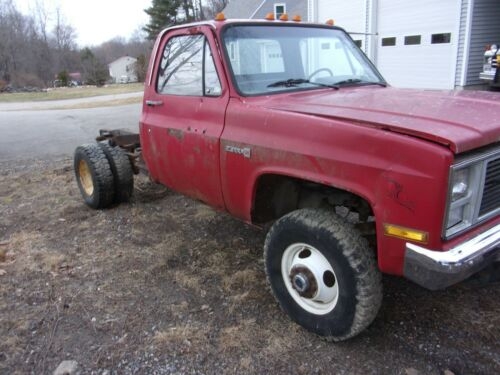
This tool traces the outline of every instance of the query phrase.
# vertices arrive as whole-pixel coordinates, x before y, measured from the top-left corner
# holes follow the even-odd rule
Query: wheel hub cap
[[[290,279],[293,287],[299,294],[301,296],[305,298],[312,298],[317,292],[317,282],[313,274],[309,269],[305,267],[296,266],[292,268],[290,275]]]
[[[282,255],[281,270],[283,280],[288,292],[297,304],[307,311],[314,314],[321,315],[327,314],[335,308],[339,295],[339,285],[333,267],[322,252],[309,244],[301,243],[294,243],[287,247]]]

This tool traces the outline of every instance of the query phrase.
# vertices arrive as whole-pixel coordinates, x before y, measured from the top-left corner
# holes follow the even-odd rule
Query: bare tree
[[[144,33],[137,32],[135,36],[128,41],[123,38],[116,38],[90,50],[79,51],[76,42],[76,31],[65,19],[60,9],[50,10],[46,6],[45,0],[34,0],[34,5],[29,11],[28,15],[22,14],[16,7],[14,0],[0,0],[0,90],[8,84],[19,87],[26,86],[51,86],[54,79],[58,76],[65,76],[69,73],[79,71],[91,79],[88,80],[101,85],[107,76],[107,69],[106,64],[122,56],[126,55],[148,59],[152,46],[150,41],[145,40]]]
[[[29,15],[23,15],[16,8],[13,0],[0,0],[0,79],[15,86],[40,86],[49,85],[58,73],[62,70],[70,70],[79,66],[79,58],[76,48],[76,34],[73,28],[65,23],[61,13],[57,10],[54,29],[50,31],[47,29],[50,22],[50,13],[45,6],[44,0],[37,0]]]
[[[207,5],[204,6],[204,16],[208,19],[214,18],[216,14],[222,11],[227,5],[229,1],[227,0],[206,0],[203,2]]]
[[[51,37],[53,46],[54,60],[54,66],[57,72],[68,71],[74,70],[79,64],[78,60],[76,40],[76,31],[72,26],[65,22],[64,18],[59,8],[56,8],[56,14],[55,25],[52,31]]]

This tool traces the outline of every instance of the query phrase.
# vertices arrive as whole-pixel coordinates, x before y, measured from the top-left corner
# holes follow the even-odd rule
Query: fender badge
[[[236,154],[242,155],[246,158],[250,158],[251,156],[251,149],[247,147],[243,148],[238,147],[229,145],[226,145],[225,147],[225,151],[228,152]]]

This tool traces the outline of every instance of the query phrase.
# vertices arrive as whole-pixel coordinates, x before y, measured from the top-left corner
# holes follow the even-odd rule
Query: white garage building
[[[402,87],[444,89],[450,89],[482,84],[478,77],[482,67],[484,50],[486,45],[493,42],[500,42],[500,0],[421,0],[417,1],[403,0],[308,0],[308,17],[310,21],[323,22],[327,19],[335,19],[335,24],[346,29],[377,66],[383,75],[392,86]]]

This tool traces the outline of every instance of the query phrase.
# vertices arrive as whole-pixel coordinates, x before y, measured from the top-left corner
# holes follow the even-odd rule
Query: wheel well
[[[271,222],[288,213],[301,208],[330,208],[347,221],[351,222],[369,241],[371,246],[375,247],[375,218],[370,204],[364,198],[347,191],[318,183],[282,175],[264,175],[259,178],[256,189],[252,213],[252,222],[256,224],[261,225]]]

